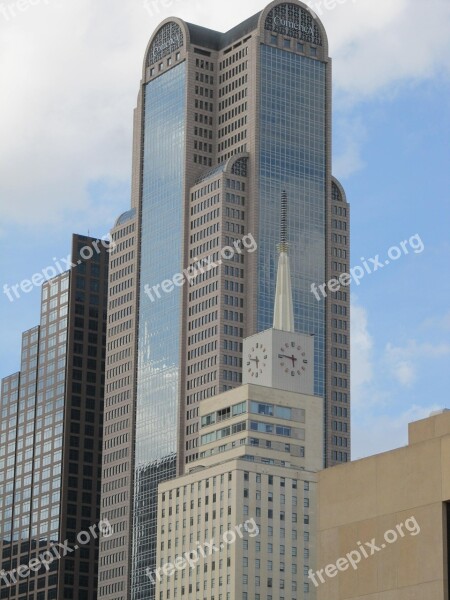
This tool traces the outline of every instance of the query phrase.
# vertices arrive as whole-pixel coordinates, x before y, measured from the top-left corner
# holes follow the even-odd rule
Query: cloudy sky
[[[408,422],[428,415],[430,411],[450,405],[450,278],[449,203],[450,75],[450,2],[443,0],[311,0],[310,4],[321,17],[328,31],[334,76],[334,172],[344,184],[352,209],[352,266],[379,255],[383,263],[394,245],[402,251],[395,261],[368,275],[353,290],[353,458],[405,444]],[[14,285],[69,254],[71,232],[101,236],[107,233],[117,215],[129,207],[132,120],[145,46],[158,22],[171,15],[224,31],[266,6],[261,0],[219,2],[210,0],[0,0],[0,203],[1,285]],[[0,293],[1,326],[0,377],[20,368],[20,333],[38,322],[39,288],[12,302]]]

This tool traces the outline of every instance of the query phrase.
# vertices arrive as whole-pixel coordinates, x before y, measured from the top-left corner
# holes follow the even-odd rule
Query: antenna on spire
[[[287,194],[284,189],[281,196],[281,213],[280,236],[280,242],[277,246],[279,255],[274,310],[273,328],[285,331],[294,332],[294,320],[290,269],[288,252],[287,231]]]
[[[281,244],[287,243],[287,194],[284,189],[281,196],[281,233],[280,240]]]
[[[281,195],[281,209],[280,232],[280,242],[277,247],[279,253],[287,253],[289,246],[287,242],[287,211],[288,207],[287,202],[288,198],[287,193],[284,189]]]

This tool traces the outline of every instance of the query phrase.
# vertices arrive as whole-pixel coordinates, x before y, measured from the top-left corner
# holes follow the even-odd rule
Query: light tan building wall
[[[319,520],[318,527],[319,569],[324,569],[363,545],[369,555],[366,559],[361,551],[361,563],[341,571],[329,567],[329,573],[334,573],[331,578],[322,573],[325,583],[320,583],[320,577],[316,577],[318,600],[448,600],[447,512],[450,493],[450,413],[446,412],[409,425],[409,446],[320,472],[319,480],[318,507]],[[378,549],[365,545],[373,541]]]

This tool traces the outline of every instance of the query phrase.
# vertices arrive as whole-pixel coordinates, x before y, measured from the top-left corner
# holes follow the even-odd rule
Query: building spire
[[[281,198],[281,223],[280,242],[277,247],[279,253],[275,299],[273,323],[273,328],[282,331],[294,332],[294,319],[291,280],[287,238],[287,193],[283,190]]]

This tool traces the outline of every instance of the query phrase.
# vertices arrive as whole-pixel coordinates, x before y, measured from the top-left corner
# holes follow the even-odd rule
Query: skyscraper
[[[243,385],[200,403],[199,458],[193,463],[189,473],[160,485],[158,503],[158,531],[157,568],[145,571],[160,598],[179,598],[191,594],[205,598],[223,597],[233,600],[264,599],[278,593],[314,599],[315,595],[306,575],[316,563],[316,494],[319,470],[323,469],[323,401],[314,394],[314,336],[295,332],[287,238],[287,197],[283,192],[281,231],[273,321],[273,327],[243,339]]]
[[[117,323],[127,329],[134,348],[134,358],[121,359],[116,351],[117,368],[127,369],[128,382],[119,383],[114,395],[124,394],[119,406],[110,407],[117,428],[105,433],[105,443],[121,449],[110,462],[112,472],[134,468],[114,490],[104,488],[104,501],[112,503],[114,495],[124,503],[117,521],[125,529],[115,550],[100,551],[105,563],[100,596],[124,600],[132,588],[135,600],[151,597],[153,592],[144,571],[156,562],[157,483],[185,472],[199,457],[199,402],[242,384],[242,339],[271,326],[277,262],[272,251],[278,239],[278,206],[281,189],[287,189],[290,211],[287,238],[290,244],[295,331],[314,335],[314,394],[324,399],[324,452],[326,466],[350,459],[349,336],[349,290],[344,287],[319,300],[310,289],[339,277],[349,267],[349,209],[342,186],[331,174],[331,62],[325,28],[303,3],[277,1],[224,34],[173,18],[166,19],[154,32],[145,53],[142,78],[134,121],[132,210],[134,226],[133,275],[119,269],[113,284],[128,305],[129,313],[115,308]]]
[[[94,600],[97,596],[97,569],[100,532],[94,528],[99,523],[101,482],[104,375],[105,371],[106,301],[108,265],[108,243],[75,234],[72,240],[72,268],[43,284],[40,325],[23,333],[20,371],[2,380],[1,407],[0,461],[2,476],[0,487],[0,549],[1,555],[0,598],[35,600],[70,599]],[[81,546],[65,555],[58,545],[66,540],[72,550],[77,543]],[[47,565],[38,558],[44,553]],[[81,532],[87,532],[87,536],[77,538]],[[32,563],[36,568],[26,569]]]

